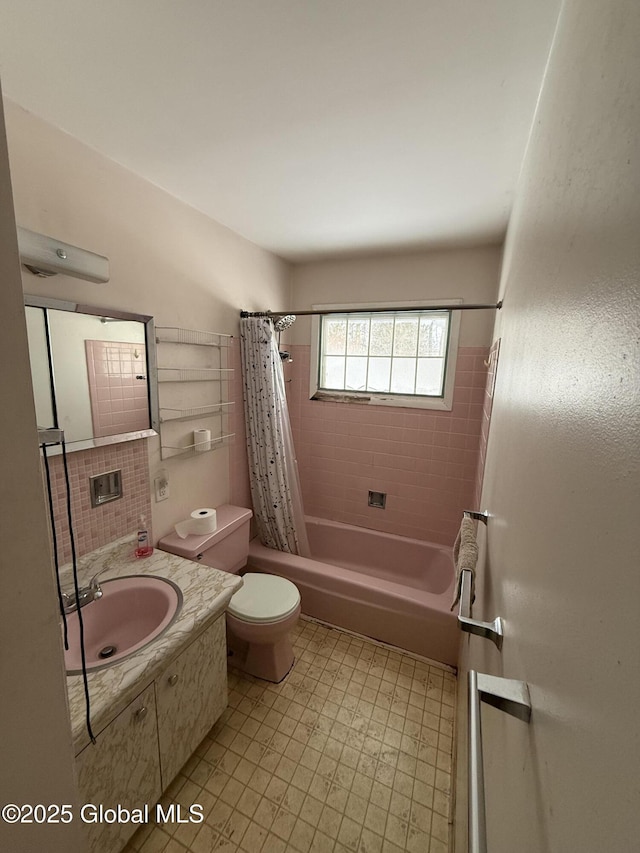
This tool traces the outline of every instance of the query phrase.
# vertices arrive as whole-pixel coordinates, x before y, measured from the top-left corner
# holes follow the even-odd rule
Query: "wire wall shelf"
[[[227,334],[173,327],[156,326],[156,341],[159,343],[173,343],[217,347],[226,347],[230,346],[233,336]]]
[[[160,396],[161,459],[191,457],[227,446],[234,439],[234,433],[230,431],[234,405],[229,399],[230,384],[234,371],[228,367],[230,347],[233,336],[220,333],[171,327],[156,327],[156,345],[161,349],[165,366],[157,368]],[[203,420],[202,429],[187,431],[188,427],[180,426],[181,422]],[[188,347],[209,347],[209,352],[197,354]],[[186,345],[187,349],[179,356],[177,349],[173,344]],[[197,433],[205,433],[207,438],[194,443]],[[200,362],[209,366],[195,366]],[[182,366],[184,360],[191,364]],[[173,361],[175,366],[168,366]]]
[[[205,381],[222,381],[230,378],[233,373],[233,369],[225,368],[180,368],[158,367],[158,382],[182,382]]]
[[[183,446],[179,446],[162,444],[162,458],[166,459],[182,457],[184,458],[189,457],[198,456],[204,453],[216,450],[229,445],[235,437],[235,433],[229,433],[224,435],[213,437],[209,441]]]
[[[184,409],[172,408],[168,408],[164,407],[160,409],[160,421],[164,423],[202,418],[214,417],[230,413],[236,403],[232,402],[222,402],[203,406]]]

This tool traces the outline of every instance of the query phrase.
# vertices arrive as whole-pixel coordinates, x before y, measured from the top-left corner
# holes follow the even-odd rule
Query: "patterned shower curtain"
[[[300,485],[285,392],[283,368],[271,318],[242,318],[240,330],[248,460],[253,508],[261,541],[267,547],[304,556],[311,556],[305,527]]]

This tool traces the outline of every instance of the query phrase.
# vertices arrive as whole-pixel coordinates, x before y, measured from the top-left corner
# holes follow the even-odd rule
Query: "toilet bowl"
[[[277,683],[286,676],[294,662],[294,654],[289,634],[297,623],[300,613],[300,594],[294,584],[281,577],[257,573],[248,573],[243,576],[244,586],[232,596],[227,613],[228,638],[232,664],[252,675]]]
[[[231,597],[226,617],[228,649],[232,665],[254,676],[278,683],[286,676],[295,661],[290,635],[300,616],[300,593],[292,582],[278,576],[247,571],[243,576],[243,587]],[[247,564],[249,549],[249,529],[252,510],[224,504],[217,508],[217,530],[213,533],[202,535],[190,535],[183,539],[175,532],[161,539],[157,545],[160,549],[229,573],[238,574]]]

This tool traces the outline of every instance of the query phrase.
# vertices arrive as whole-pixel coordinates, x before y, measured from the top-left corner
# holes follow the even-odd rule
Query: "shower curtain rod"
[[[342,314],[375,313],[391,313],[425,311],[432,311],[436,312],[458,310],[467,310],[502,309],[502,300],[496,303],[480,304],[431,305],[408,307],[379,307],[339,310],[305,310],[250,312],[241,309],[240,314],[242,318],[255,317],[274,318],[288,315],[303,316]]]

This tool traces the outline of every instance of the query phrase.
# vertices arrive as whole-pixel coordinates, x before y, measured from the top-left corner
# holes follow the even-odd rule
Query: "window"
[[[312,396],[327,399],[357,399],[376,404],[451,409],[453,366],[450,358],[457,348],[457,332],[460,320],[454,321],[450,311],[432,311],[372,312],[351,310],[321,316],[316,323],[316,341],[317,362],[311,366],[316,375],[312,379]],[[451,345],[455,336],[455,348]]]

